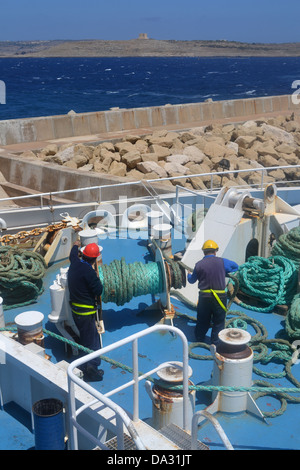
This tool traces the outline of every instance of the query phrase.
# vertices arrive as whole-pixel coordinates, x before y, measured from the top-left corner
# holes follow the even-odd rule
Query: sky
[[[127,40],[137,38],[140,33],[147,33],[149,38],[158,39],[189,40],[228,40],[246,42],[282,43],[287,42],[300,42],[300,30],[299,26],[300,10],[300,0],[151,0],[4,0],[0,2],[0,41],[20,41],[66,39],[80,40],[84,39]]]

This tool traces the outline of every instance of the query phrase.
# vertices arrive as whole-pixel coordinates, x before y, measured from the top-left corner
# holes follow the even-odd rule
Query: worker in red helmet
[[[197,262],[192,273],[190,272],[187,277],[189,283],[193,284],[198,281],[199,294],[197,308],[197,321],[195,331],[196,340],[199,342],[205,342],[205,336],[210,327],[212,321],[211,343],[216,345],[218,342],[218,333],[225,328],[225,320],[227,308],[227,298],[225,290],[225,278],[229,273],[237,271],[239,267],[235,262],[221,257],[217,257],[216,254],[219,248],[216,242],[212,240],[206,240],[201,248],[205,256],[201,260]]]
[[[96,327],[96,315],[97,309],[96,302],[96,298],[101,296],[103,288],[102,284],[93,267],[93,265],[100,254],[98,245],[94,243],[87,245],[82,251],[82,258],[79,257],[79,252],[80,242],[76,241],[70,253],[70,266],[68,272],[68,283],[71,307],[73,315],[74,321],[80,333],[80,343],[87,348],[98,351],[101,347],[99,334]],[[97,368],[101,363],[100,358],[96,358],[83,365],[82,370],[84,374],[84,380],[91,381],[103,380],[103,370]]]

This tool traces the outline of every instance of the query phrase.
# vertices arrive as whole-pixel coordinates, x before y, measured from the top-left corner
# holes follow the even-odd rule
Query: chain
[[[0,238],[0,243],[6,245],[11,243],[15,243],[19,240],[24,240],[29,238],[38,236],[46,232],[53,232],[66,228],[68,224],[67,223],[66,221],[62,221],[55,224],[52,224],[44,228],[35,228],[30,231],[21,231],[13,235],[12,234],[8,234],[1,237]]]

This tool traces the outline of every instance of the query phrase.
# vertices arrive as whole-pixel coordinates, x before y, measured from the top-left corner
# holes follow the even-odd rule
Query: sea
[[[214,101],[289,94],[296,93],[300,86],[300,58],[290,57],[261,58],[223,57],[156,57],[130,58],[126,57],[104,58],[18,58],[0,58],[0,120],[65,114],[72,110],[78,113],[102,111],[117,107],[122,108],[130,108],[201,102],[210,98]]]

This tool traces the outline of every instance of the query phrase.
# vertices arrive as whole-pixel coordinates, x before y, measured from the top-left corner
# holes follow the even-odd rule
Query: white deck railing
[[[77,188],[65,190],[41,193],[37,193],[30,195],[0,198],[0,208],[2,202],[13,201],[17,202],[35,197],[35,198],[40,197],[40,208],[44,208],[43,198],[47,197],[50,198],[57,196],[66,196],[71,194],[95,190],[98,191],[98,203],[102,202],[109,203],[113,202],[104,198],[103,194],[107,189],[116,188],[116,196],[120,196],[120,188],[132,185],[145,185],[145,183],[158,183],[166,181],[171,181],[189,178],[193,178],[198,177],[203,178],[209,176],[210,178],[210,187],[205,190],[201,190],[197,191],[197,194],[205,194],[221,188],[214,185],[213,180],[215,176],[238,175],[248,173],[261,173],[261,180],[260,184],[252,185],[236,186],[242,188],[248,188],[263,189],[268,171],[290,169],[299,169],[300,165],[288,165],[286,166],[281,166],[267,167],[239,170],[229,170],[218,172],[202,173],[190,175],[184,175],[173,177],[169,177],[157,179],[141,180],[114,184],[98,185],[85,188]],[[283,184],[287,185],[287,180],[282,181],[276,181],[276,184]],[[299,183],[300,180],[290,180],[289,184]],[[150,199],[156,198],[150,195]],[[74,204],[78,203],[78,201],[74,201]],[[13,210],[11,207],[9,210]],[[158,196],[162,197],[163,195]]]
[[[181,339],[182,343],[183,383],[183,429],[187,429],[188,425],[187,421],[188,417],[188,342],[183,332],[175,327],[167,325],[154,325],[154,326],[130,336],[113,344],[91,353],[72,362],[68,368],[68,399],[70,431],[70,444],[71,450],[78,450],[78,431],[102,449],[107,450],[107,448],[100,440],[96,438],[86,429],[79,425],[77,418],[84,410],[98,403],[102,404],[110,409],[115,413],[116,419],[116,432],[118,445],[118,449],[124,450],[124,441],[123,424],[127,429],[129,434],[132,438],[136,445],[137,449],[144,450],[145,448],[134,427],[134,423],[139,421],[139,382],[147,378],[154,373],[170,364],[171,363],[164,363],[141,375],[139,374],[138,361],[138,339],[157,331],[166,330],[176,334]],[[128,343],[132,343],[132,361],[133,365],[132,380],[104,394],[103,394],[74,374],[74,369],[95,358],[99,357]],[[109,397],[131,386],[133,387],[133,419],[131,420],[125,411],[118,405],[112,401]],[[75,388],[75,384],[79,386],[94,397],[92,401],[76,410]]]

